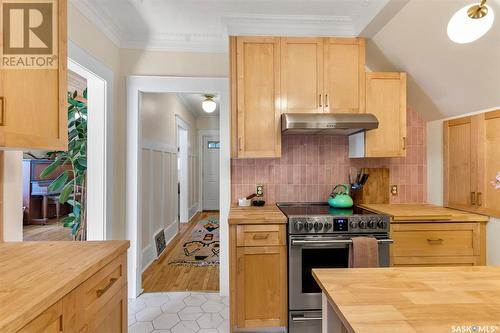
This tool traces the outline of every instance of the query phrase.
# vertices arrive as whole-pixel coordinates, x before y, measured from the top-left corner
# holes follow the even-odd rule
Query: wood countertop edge
[[[354,329],[352,327],[340,309],[331,297],[330,293],[326,292],[326,288],[322,282],[318,277],[316,274],[317,269],[313,269],[312,274],[315,280],[319,285],[321,289],[323,294],[327,297],[328,301],[331,305],[333,309],[340,319],[341,320],[344,327],[348,332],[349,333],[355,333]]]
[[[275,205],[267,205],[263,207],[246,207],[232,206],[229,213],[228,220],[228,225],[238,225],[261,224],[287,224],[287,218],[279,208]]]
[[[106,255],[99,261],[81,272],[69,281],[54,291],[36,304],[17,312],[17,316],[2,326],[0,326],[0,332],[16,332],[21,329],[27,324],[38,316],[47,308],[51,306],[61,299],[97,272],[106,265],[123,253],[128,250],[131,241],[125,240],[123,241],[109,241],[117,244],[118,246],[110,253]]]
[[[421,223],[426,222],[455,223],[465,223],[469,222],[489,223],[489,217],[485,215],[476,214],[458,210],[451,208],[437,206],[437,207],[451,210],[457,212],[457,214],[444,215],[440,214],[432,215],[399,216],[395,216],[388,212],[380,209],[376,209],[370,206],[370,204],[360,204],[359,206],[370,211],[380,214],[385,214],[390,215],[393,222],[398,223],[409,223],[414,222]],[[427,204],[421,204],[424,205],[429,205]]]

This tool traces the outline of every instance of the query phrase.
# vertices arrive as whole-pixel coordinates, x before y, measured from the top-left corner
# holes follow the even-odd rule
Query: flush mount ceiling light
[[[214,96],[212,95],[204,95],[205,99],[202,103],[202,109],[207,113],[213,113],[216,109],[217,105],[215,101],[213,100]]]
[[[486,5],[486,0],[482,0],[480,3],[470,6],[469,5],[462,8],[453,15],[448,24],[447,31],[449,38],[456,43],[463,44],[472,42],[478,39],[488,32],[491,27],[492,27],[494,19],[494,13],[490,6]]]

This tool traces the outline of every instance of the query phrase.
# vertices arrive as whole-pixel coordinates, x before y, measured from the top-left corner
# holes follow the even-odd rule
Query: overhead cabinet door
[[[314,113],[323,112],[324,103],[323,78],[323,38],[281,38],[281,100],[283,104],[283,113]]]
[[[445,172],[444,187],[444,197],[445,205],[452,208],[475,211],[476,200],[477,172],[477,143],[475,139],[477,135],[478,121],[478,117],[466,117],[462,118],[446,121],[443,128],[444,134],[444,168]]]
[[[66,0],[42,0],[35,4],[24,1],[1,1],[2,12],[12,23],[34,15],[41,20],[42,27],[34,32],[30,31],[30,38],[20,39],[24,32],[21,24],[0,25],[1,30],[6,42],[3,46],[3,64],[0,70],[0,147],[28,149],[59,150],[67,150],[67,26],[66,21],[67,15]]]
[[[237,37],[237,44],[237,129],[237,157],[243,158],[268,157],[281,157],[280,106],[280,39],[272,37]]]
[[[325,89],[324,87],[325,108],[326,112],[335,113],[353,113],[364,112],[365,104],[365,44],[363,38],[325,38],[324,58],[325,66],[324,75]]]

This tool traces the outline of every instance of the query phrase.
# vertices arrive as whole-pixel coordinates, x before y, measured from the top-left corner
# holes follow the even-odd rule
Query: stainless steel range
[[[389,237],[389,230],[390,218],[386,215],[374,214],[356,206],[351,209],[334,209],[323,203],[282,203],[277,205],[288,218],[288,249],[289,259],[288,263],[289,305],[289,333],[321,333],[321,291],[314,279],[311,271],[315,268],[348,268],[349,247],[352,242],[352,237],[361,236],[375,237],[379,243],[379,262],[381,267],[389,266],[389,245],[393,242]]]

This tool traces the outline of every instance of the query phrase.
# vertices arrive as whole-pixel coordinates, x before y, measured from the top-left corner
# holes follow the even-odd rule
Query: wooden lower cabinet
[[[449,222],[409,223],[393,223],[391,226],[391,236],[394,241],[391,250],[391,262],[393,266],[461,266],[486,265],[486,246],[485,223],[475,222]]]
[[[127,287],[126,254],[123,254],[112,261],[61,299],[38,316],[17,333],[105,333],[118,333],[127,332]]]
[[[231,315],[232,313],[231,328],[259,328],[287,326],[287,254],[285,225],[240,225],[231,227],[230,233],[231,253]],[[259,245],[266,242],[271,245]]]

